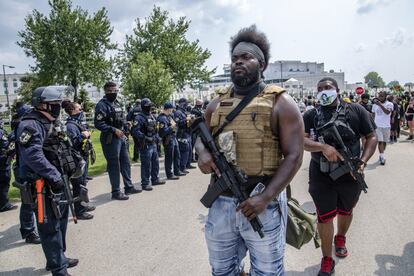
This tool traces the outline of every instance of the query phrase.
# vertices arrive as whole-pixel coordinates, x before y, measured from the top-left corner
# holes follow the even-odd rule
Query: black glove
[[[148,142],[152,143],[154,140],[154,138],[153,137],[145,136],[145,141]]]
[[[62,191],[64,187],[64,183],[62,179],[57,182],[54,182],[51,186],[51,188],[54,193],[58,193],[62,192]]]

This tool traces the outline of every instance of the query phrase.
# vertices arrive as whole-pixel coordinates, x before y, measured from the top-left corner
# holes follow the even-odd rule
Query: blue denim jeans
[[[248,249],[251,262],[250,276],[279,275],[284,275],[284,266],[283,262],[286,234],[286,226],[287,210],[286,195],[283,191],[277,201],[273,201],[268,205],[266,209],[259,217],[263,225],[263,231],[265,236],[262,240],[256,231],[255,232],[249,222],[241,212],[236,212],[237,202],[235,198],[220,196],[213,204],[209,211],[208,218],[205,227],[205,233],[209,254],[209,259],[212,270],[212,275],[238,276],[242,269],[243,259],[246,255]]]

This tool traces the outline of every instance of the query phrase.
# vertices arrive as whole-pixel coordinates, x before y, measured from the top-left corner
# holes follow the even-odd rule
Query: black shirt
[[[354,132],[358,137],[366,136],[374,131],[376,127],[370,115],[366,109],[362,105],[353,103],[347,103],[347,113],[346,117],[349,125]],[[305,133],[311,135],[311,133],[316,133],[316,128],[315,124],[317,123],[315,118],[317,114],[317,109],[312,109],[305,112],[303,116],[305,128]],[[321,105],[320,109],[323,114],[327,117],[326,120],[329,120],[336,111],[336,107],[322,107]],[[312,152],[312,157],[320,158],[321,153],[319,152]]]

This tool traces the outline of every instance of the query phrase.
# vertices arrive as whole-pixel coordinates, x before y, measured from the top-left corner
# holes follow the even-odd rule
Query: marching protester
[[[144,98],[141,102],[141,107],[142,111],[134,118],[131,133],[138,141],[141,147],[140,149],[141,165],[141,185],[142,189],[149,191],[153,190],[153,185],[160,185],[165,184],[165,181],[159,179],[159,160],[157,148],[157,141],[158,137],[156,119],[151,113],[152,103],[150,99]]]
[[[385,165],[386,160],[384,155],[387,143],[389,142],[391,127],[391,116],[393,112],[394,104],[386,100],[386,92],[382,91],[378,93],[378,97],[373,99],[373,103],[374,103],[372,111],[374,114],[375,124],[377,127],[376,131],[378,142],[379,157],[379,161],[381,165]]]
[[[407,139],[408,140],[413,140],[414,130],[414,124],[413,120],[414,114],[414,97],[410,98],[410,99],[405,112],[405,118],[407,122],[407,124],[409,128],[409,135]]]
[[[222,129],[223,133],[234,133],[236,138],[236,165],[247,174],[247,183],[239,183],[248,196],[259,183],[265,186],[265,190],[241,203],[229,189],[221,192],[210,207],[205,227],[205,235],[208,249],[212,275],[237,275],[243,271],[240,265],[245,255],[249,252],[251,262],[250,275],[283,275],[284,271],[283,259],[284,255],[287,208],[285,189],[300,167],[303,153],[303,136],[297,134],[303,132],[303,121],[295,102],[282,88],[272,85],[266,85],[262,79],[263,73],[268,65],[270,45],[265,34],[258,31],[254,25],[240,30],[231,40],[230,45],[232,86],[224,91],[208,105],[205,115],[205,120],[212,133]],[[212,173],[211,186],[215,186],[221,179],[221,175],[208,148],[198,139],[196,146],[200,170],[206,174]],[[223,123],[224,119],[241,101],[245,103],[237,116],[231,122]],[[262,238],[253,229],[249,221],[257,218],[261,220],[264,237]],[[216,189],[210,187],[205,196]],[[257,116],[252,116],[252,112],[256,112]],[[249,104],[242,99],[249,99]],[[258,142],[252,143],[252,139]]]
[[[81,107],[79,103],[67,101],[63,101],[62,106],[67,114],[69,115],[66,122],[67,133],[71,141],[73,147],[82,157],[86,162],[84,174],[80,177],[72,180],[73,190],[73,196],[77,198],[80,194],[80,190],[87,185],[87,177],[90,151],[92,151],[92,145],[90,141],[91,133],[87,130],[83,124],[84,114]],[[81,220],[88,220],[93,218],[93,215],[87,212],[96,210],[94,206],[86,205],[87,203],[79,201],[75,203],[75,210],[77,218]]]
[[[131,180],[131,168],[127,144],[128,142],[125,134],[128,130],[123,110],[120,103],[116,100],[118,93],[118,89],[116,83],[112,82],[107,82],[104,86],[105,95],[97,104],[95,108],[95,113],[94,124],[97,129],[101,131],[100,140],[105,158],[107,161],[107,169],[111,185],[112,200],[127,200],[129,199],[128,195],[141,192],[142,191],[134,186]],[[124,194],[120,189],[120,174],[122,175],[124,184]]]
[[[334,180],[332,175],[337,169],[342,167],[344,158],[338,151],[338,141],[333,137],[326,134],[323,130],[328,124],[334,124],[337,128],[341,138],[351,153],[353,158],[360,158],[358,165],[358,171],[362,174],[369,159],[374,154],[377,143],[375,132],[375,127],[368,112],[360,104],[347,103],[340,99],[338,85],[335,79],[329,78],[322,78],[317,85],[317,93],[318,104],[317,108],[307,111],[303,116],[305,127],[305,141],[304,146],[305,150],[311,152],[311,159],[309,167],[309,192],[317,209],[318,229],[322,243],[321,247],[323,256],[318,276],[334,275],[335,262],[332,257],[332,243],[334,239],[335,249],[335,256],[340,257],[345,257],[349,255],[346,245],[346,235],[351,224],[353,213],[353,209],[357,203],[361,192],[361,188],[349,171],[345,171]],[[337,232],[334,238],[334,229],[333,220],[338,215]],[[362,155],[360,147],[360,137],[366,137]]]

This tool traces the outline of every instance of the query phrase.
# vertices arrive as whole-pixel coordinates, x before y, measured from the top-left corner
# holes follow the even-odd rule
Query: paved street
[[[192,170],[189,176],[183,177],[178,181],[170,181],[165,185],[155,187],[154,191],[133,195],[127,202],[111,201],[109,193],[110,188],[107,175],[94,178],[90,183],[90,196],[97,207],[94,220],[88,221],[81,221],[76,225],[70,222],[67,239],[67,256],[80,258],[78,267],[68,270],[73,275],[205,275],[209,275],[208,257],[203,234],[203,224],[207,211],[199,202],[208,182],[208,176],[203,175],[197,170]],[[348,236],[349,257],[337,262],[336,275],[414,275],[414,183],[413,179],[414,153],[414,144],[401,142],[389,146],[386,153],[387,162],[385,166],[379,166],[376,154],[369,163],[366,173],[366,178],[369,188],[369,194],[362,194],[356,209],[354,221]],[[0,214],[0,275],[46,275],[44,257],[40,246],[25,244],[19,237],[18,210]],[[286,251],[286,275],[294,276],[305,275],[316,275],[319,268],[321,253],[310,243],[299,251],[289,246]],[[309,155],[307,152],[302,168],[292,183],[293,194],[309,211],[314,208],[307,190],[307,180]],[[135,181],[139,180],[139,166],[134,166],[133,175]]]

